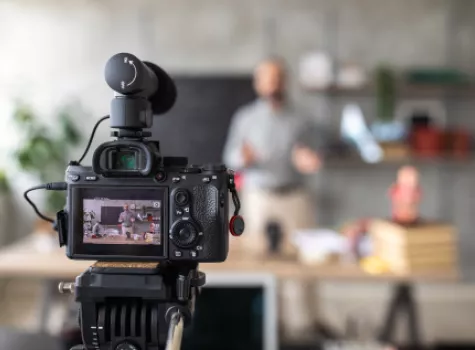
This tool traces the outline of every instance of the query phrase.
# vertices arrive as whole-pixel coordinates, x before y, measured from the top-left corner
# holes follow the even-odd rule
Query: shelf
[[[327,169],[351,167],[370,167],[393,166],[411,165],[418,166],[446,166],[450,167],[469,166],[475,165],[475,157],[471,156],[465,158],[443,157],[428,158],[422,157],[417,157],[413,157],[389,159],[376,163],[366,163],[361,158],[353,157],[345,157],[329,159],[325,162],[325,166]]]
[[[410,84],[399,84],[396,90],[396,98],[415,98],[420,99],[429,98],[433,99],[452,98],[475,98],[475,85],[436,85]],[[318,89],[304,88],[307,92],[325,94],[332,97],[351,97],[370,98],[376,96],[375,86],[367,85],[359,88],[346,88],[335,86],[323,89]]]

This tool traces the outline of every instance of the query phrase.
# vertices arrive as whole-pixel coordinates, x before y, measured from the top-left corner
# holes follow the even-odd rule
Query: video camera
[[[105,79],[110,88],[115,91],[110,114],[98,121],[94,128],[86,150],[80,160],[71,162],[66,171],[66,182],[45,184],[26,191],[24,196],[42,219],[54,222],[40,213],[28,197],[28,192],[36,189],[67,190],[67,207],[59,212],[55,223],[61,246],[66,245],[67,256],[72,259],[100,260],[72,283],[61,283],[60,291],[73,293],[80,304],[80,320],[83,344],[73,349],[116,350],[157,350],[172,346],[179,326],[190,322],[199,288],[205,284],[205,275],[198,271],[198,262],[222,262],[227,258],[229,244],[228,231],[237,236],[244,232],[244,220],[239,216],[240,202],[234,184],[234,173],[221,164],[189,165],[186,157],[165,157],[161,155],[159,141],[146,139],[152,134],[144,129],[152,128],[154,115],[166,113],[176,101],[176,88],[170,77],[159,67],[149,62],[142,62],[132,54],[122,53],[113,56],[106,64]],[[114,141],[103,143],[94,152],[91,166],[82,166],[81,161],[85,158],[99,123],[109,118]],[[228,190],[232,195],[235,211],[229,222]]]

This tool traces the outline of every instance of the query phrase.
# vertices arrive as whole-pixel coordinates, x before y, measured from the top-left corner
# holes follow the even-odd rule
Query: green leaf
[[[62,139],[67,140],[70,145],[76,145],[81,141],[82,137],[78,129],[74,123],[71,116],[65,112],[63,112],[60,116],[60,120],[62,128],[62,135],[63,133]]]
[[[20,125],[27,125],[33,123],[33,122],[35,118],[34,114],[32,110],[28,105],[21,103],[19,103],[14,113],[13,118],[15,122]]]
[[[3,193],[8,193],[10,188],[6,175],[5,171],[0,169],[0,194]]]
[[[40,120],[31,107],[24,103],[18,103],[15,111],[13,115],[13,120],[23,134],[23,137],[26,141],[20,145],[20,147],[13,152],[20,168],[37,176],[39,181],[46,182],[61,181],[64,177],[64,172],[67,166],[69,159],[69,150],[74,146],[79,144],[82,139],[82,135],[80,131],[76,126],[70,108],[63,108],[56,114],[55,119],[57,122],[53,128],[46,125]],[[55,212],[63,207],[65,202],[65,193],[50,191],[47,194],[47,201],[46,205],[51,212]]]
[[[64,208],[66,201],[66,194],[65,192],[55,191],[48,191],[47,194],[47,209],[49,213],[55,213]]]

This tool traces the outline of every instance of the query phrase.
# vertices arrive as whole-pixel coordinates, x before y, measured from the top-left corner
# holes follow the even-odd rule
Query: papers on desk
[[[328,229],[311,229],[309,230],[305,230],[297,231],[294,237],[294,244],[298,247],[301,261],[305,263],[312,264],[317,264],[327,262],[330,257],[335,256],[351,257],[352,255],[350,243],[346,237],[335,231]],[[370,238],[367,235],[361,238],[359,245],[359,250],[362,256],[366,256],[371,254],[372,247]]]
[[[337,232],[329,229],[312,229],[310,230],[305,230],[297,231],[294,237],[294,244],[298,247],[300,256],[303,262],[308,263],[324,263],[331,255],[342,255],[348,252],[349,248],[346,238]]]

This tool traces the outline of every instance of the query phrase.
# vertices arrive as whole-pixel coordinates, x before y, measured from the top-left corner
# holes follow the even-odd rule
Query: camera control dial
[[[194,247],[197,243],[200,233],[199,229],[196,224],[191,221],[187,220],[182,220],[175,222],[172,226],[170,233],[170,237],[173,242],[177,247],[184,248],[189,248]]]
[[[121,343],[114,349],[117,350],[138,350],[140,349],[136,346],[126,341]]]
[[[184,189],[178,189],[175,193],[174,197],[176,204],[178,204],[180,206],[184,206],[188,204],[190,200],[190,196],[188,191]]]

